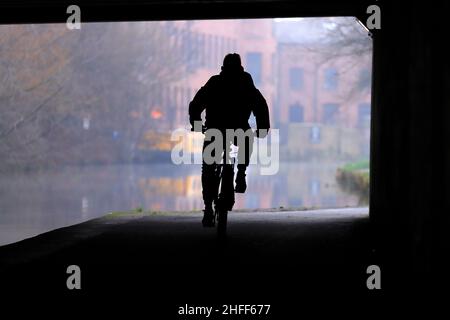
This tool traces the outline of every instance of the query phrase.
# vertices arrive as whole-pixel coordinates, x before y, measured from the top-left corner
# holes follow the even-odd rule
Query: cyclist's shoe
[[[238,193],[245,193],[247,187],[246,180],[246,176],[245,171],[238,170],[237,174],[236,175],[236,181],[235,192]]]
[[[202,221],[203,228],[204,227],[213,227],[215,226],[215,222],[214,211],[211,209],[213,208],[211,208],[203,210],[204,214]]]

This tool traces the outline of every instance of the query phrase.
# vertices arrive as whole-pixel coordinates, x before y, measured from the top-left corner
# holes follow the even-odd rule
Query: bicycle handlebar
[[[202,125],[201,133],[203,134],[205,133],[207,129],[206,130],[206,126]],[[191,126],[191,132],[196,132],[198,131],[195,131],[194,126]]]
[[[254,132],[255,137],[260,138],[265,138],[267,135],[267,133],[264,135],[260,137],[258,134],[258,129],[256,129],[252,132]],[[204,134],[207,130],[206,126],[202,125],[201,133]],[[189,131],[193,132],[198,132],[196,131],[195,131],[194,126],[191,126],[191,130]]]

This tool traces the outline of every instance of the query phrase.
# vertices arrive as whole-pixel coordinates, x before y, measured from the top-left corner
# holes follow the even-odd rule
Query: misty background
[[[145,210],[202,210],[200,165],[175,166],[169,158],[174,142],[170,141],[171,132],[179,127],[189,128],[187,108],[196,91],[214,74],[218,74],[225,53],[236,52],[241,55],[243,64],[269,103],[272,128],[280,130],[280,171],[275,175],[262,177],[254,166],[249,169],[247,194],[237,196],[235,209],[285,207],[310,208],[366,206],[368,202],[368,168],[370,133],[371,40],[361,25],[352,17],[334,18],[272,19],[85,23],[80,30],[68,30],[64,24],[0,25],[0,231],[0,245],[15,241],[52,229],[76,223],[114,211],[141,208]],[[193,133],[187,139],[202,139]]]

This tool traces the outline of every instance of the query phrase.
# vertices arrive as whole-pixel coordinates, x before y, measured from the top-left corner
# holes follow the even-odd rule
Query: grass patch
[[[155,215],[181,215],[199,213],[201,212],[201,210],[181,211],[146,211],[141,208],[137,208],[137,209],[125,211],[116,211],[112,212],[105,217],[111,218],[132,217],[154,216]]]
[[[336,179],[341,188],[345,191],[350,193],[355,194],[359,197],[359,204],[368,204],[369,198],[370,176],[370,165],[369,160],[363,160],[356,162],[347,164],[342,167],[337,169],[336,175]]]
[[[121,211],[115,211],[108,214],[105,218],[136,218],[148,216],[174,216],[197,215],[202,215],[202,210],[175,211],[149,211],[141,210],[133,209],[135,210]],[[331,209],[335,207],[326,208],[313,206],[307,207],[304,206],[300,207],[287,207],[279,206],[281,207],[271,208],[245,209],[238,209],[231,211],[236,213],[241,212],[241,213],[262,212],[277,212],[300,211],[306,211],[322,209]]]
[[[370,168],[370,164],[369,160],[361,160],[361,161],[350,163],[345,164],[341,169],[347,171],[366,170],[367,170]]]

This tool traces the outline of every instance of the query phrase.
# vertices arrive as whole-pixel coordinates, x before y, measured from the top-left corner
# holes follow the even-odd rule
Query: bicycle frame
[[[215,208],[215,218],[218,222],[217,230],[219,236],[224,236],[226,232],[227,219],[228,211],[231,211],[234,205],[235,200],[234,185],[234,174],[235,160],[233,157],[231,163],[227,163],[228,146],[224,145],[223,156],[223,163],[219,164],[216,164],[215,175],[215,182],[214,186],[215,194],[215,198],[214,202]]]

